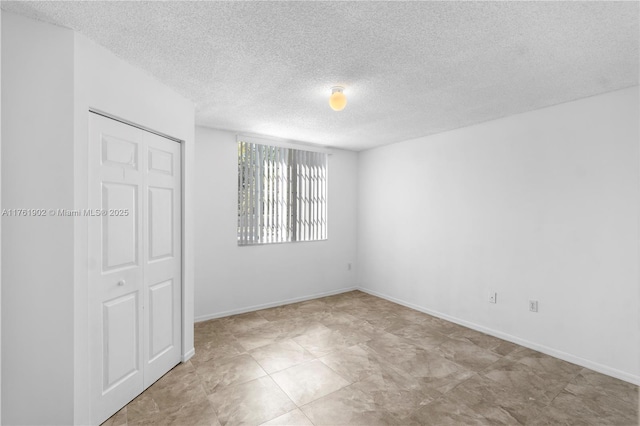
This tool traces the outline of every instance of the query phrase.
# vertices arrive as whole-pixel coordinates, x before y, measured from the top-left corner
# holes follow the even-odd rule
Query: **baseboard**
[[[359,289],[356,287],[349,287],[327,292],[317,293],[312,295],[294,298],[279,301],[256,305],[231,310],[205,315],[195,317],[194,321],[199,322],[250,312],[268,308],[286,305],[329,296],[356,290]]]
[[[357,290],[379,297],[410,308],[443,319],[499,338],[546,354],[563,360],[598,372],[633,384],[640,386],[640,376],[635,375],[601,364],[586,359],[533,342],[474,323],[467,321],[436,311],[419,306],[391,296],[364,288],[358,287]]]
[[[181,358],[181,362],[184,363],[188,361],[190,359],[195,355],[195,348],[191,348],[191,349],[184,354],[183,354]]]

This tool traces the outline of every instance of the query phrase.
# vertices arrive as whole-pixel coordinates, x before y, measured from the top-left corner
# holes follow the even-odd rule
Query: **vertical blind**
[[[327,239],[327,154],[239,141],[238,146],[238,244],[243,245],[322,240]]]

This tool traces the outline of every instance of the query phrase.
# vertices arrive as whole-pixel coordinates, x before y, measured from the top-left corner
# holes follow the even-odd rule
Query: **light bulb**
[[[344,88],[337,86],[332,88],[332,93],[329,99],[329,104],[331,108],[335,111],[342,111],[345,107],[347,103],[347,99],[343,92]]]

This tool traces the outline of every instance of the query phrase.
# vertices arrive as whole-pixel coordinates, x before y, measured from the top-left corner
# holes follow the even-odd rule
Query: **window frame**
[[[237,243],[239,247],[261,245],[326,241],[328,237],[328,175],[330,150],[324,147],[238,135],[236,139],[238,160],[237,223]]]

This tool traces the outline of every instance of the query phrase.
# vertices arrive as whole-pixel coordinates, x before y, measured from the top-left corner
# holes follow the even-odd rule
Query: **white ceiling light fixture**
[[[343,92],[344,88],[340,86],[335,86],[331,88],[332,93],[329,99],[329,104],[331,108],[335,111],[342,111],[345,107],[347,103],[347,99]]]

